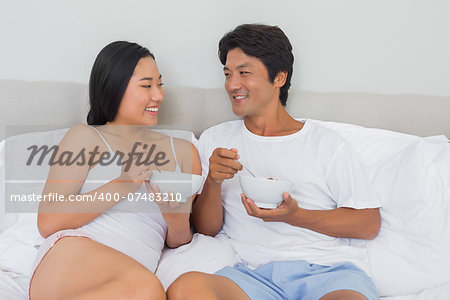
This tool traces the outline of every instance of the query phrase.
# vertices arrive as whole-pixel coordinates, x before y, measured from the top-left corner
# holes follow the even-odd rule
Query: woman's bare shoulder
[[[174,136],[173,140],[174,144],[175,147],[179,147],[183,149],[190,149],[194,146],[192,142],[182,138],[175,138]]]
[[[100,139],[99,135],[93,127],[85,124],[77,124],[69,129],[68,131],[61,141],[60,145],[65,146],[72,146],[77,148],[84,147],[97,144]]]

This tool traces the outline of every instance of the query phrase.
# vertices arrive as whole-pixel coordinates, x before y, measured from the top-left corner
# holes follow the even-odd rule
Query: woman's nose
[[[164,94],[162,88],[155,88],[155,90],[154,88],[151,96],[153,101],[156,101],[161,102],[163,100],[164,96]]]

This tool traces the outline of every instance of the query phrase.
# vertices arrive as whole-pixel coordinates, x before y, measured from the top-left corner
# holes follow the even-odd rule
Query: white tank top
[[[153,272],[156,270],[157,263],[160,257],[164,244],[167,231],[167,225],[164,220],[157,205],[151,201],[144,201],[143,195],[148,193],[144,183],[134,195],[134,198],[124,199],[89,223],[79,228],[79,230],[88,233],[90,237],[96,241],[113,248],[129,256],[137,261]],[[106,166],[102,166],[98,164],[90,170],[82,187],[79,193],[85,193],[93,190],[119,176],[121,172],[121,166],[114,163]],[[182,172],[177,161],[172,137],[170,137],[173,153],[176,164],[175,172]],[[113,154],[112,149],[97,129],[94,128],[108,148],[111,154]]]

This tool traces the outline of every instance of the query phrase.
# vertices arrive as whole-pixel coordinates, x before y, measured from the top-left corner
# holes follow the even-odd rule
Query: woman
[[[157,163],[158,171],[178,171],[201,174],[201,167],[197,151],[192,144],[184,140],[174,139],[150,130],[147,126],[157,124],[159,108],[164,96],[162,79],[153,56],[148,50],[134,43],[124,42],[114,42],[104,47],[97,57],[92,70],[89,84],[90,110],[87,120],[89,125],[102,125],[97,127],[85,125],[77,125],[70,129],[60,143],[58,151],[60,163],[69,152],[80,159],[76,163],[52,165],[42,195],[56,194],[64,196],[64,201],[53,202],[45,201],[40,203],[38,218],[38,228],[45,241],[40,248],[30,286],[30,299],[165,299],[165,292],[160,282],[153,273],[165,242],[169,247],[176,247],[190,242],[192,238],[189,222],[189,214],[192,198],[185,205],[181,213],[170,212],[168,202],[157,204],[153,201],[158,190],[153,190],[148,181]],[[139,162],[139,155],[129,155],[138,152],[142,154]],[[119,160],[111,163],[113,156]],[[148,163],[141,164],[144,157]]]

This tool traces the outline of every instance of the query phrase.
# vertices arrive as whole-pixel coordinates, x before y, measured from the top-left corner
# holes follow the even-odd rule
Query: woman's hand
[[[152,185],[148,180],[144,182],[149,193],[154,193],[155,203],[158,205],[162,215],[168,227],[168,232],[166,240],[166,243],[168,247],[174,248],[190,242],[192,238],[192,232],[190,228],[190,216],[193,200],[196,195],[191,196],[186,202],[182,202],[176,201],[174,193],[170,192],[168,194],[168,200],[164,200],[163,197],[156,197],[160,192],[159,187],[155,184]]]
[[[166,222],[169,227],[180,228],[184,226],[189,226],[189,217],[191,212],[192,202],[196,195],[194,195],[185,202],[177,201],[174,193],[168,191],[168,197],[159,197],[155,195],[161,194],[159,188],[156,184],[151,184],[151,182],[147,181],[145,183],[147,189],[149,193],[153,193],[154,195],[153,199],[155,199],[154,202],[158,205],[161,212]]]
[[[133,156],[132,158],[122,162],[122,167],[121,174],[117,180],[117,182],[129,184],[128,185],[130,188],[130,192],[134,192],[139,189],[143,182],[147,182],[152,173],[152,169],[151,165],[145,164],[141,162],[139,166],[137,163],[137,156]]]

